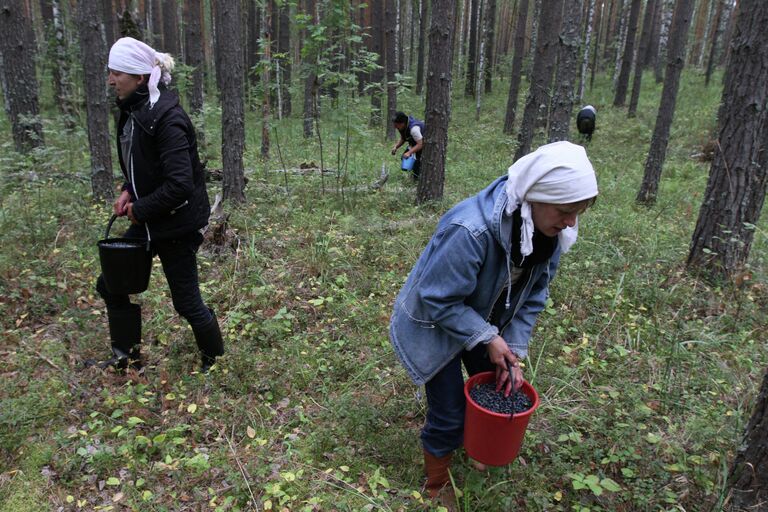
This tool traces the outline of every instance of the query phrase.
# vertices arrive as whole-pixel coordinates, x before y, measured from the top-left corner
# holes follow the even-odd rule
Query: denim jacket
[[[424,384],[463,350],[470,350],[480,343],[488,343],[500,330],[489,321],[495,303],[510,284],[511,234],[512,217],[504,213],[507,200],[505,189],[507,177],[502,176],[476,195],[457,204],[442,217],[433,236],[417,261],[396,299],[390,323],[390,339],[396,353],[412,379],[418,385]],[[509,287],[510,293],[500,320],[501,334],[513,352],[520,357],[527,356],[529,339],[538,314],[543,310],[548,294],[548,286],[555,274],[560,255],[559,246],[547,261],[536,265],[519,280]]]

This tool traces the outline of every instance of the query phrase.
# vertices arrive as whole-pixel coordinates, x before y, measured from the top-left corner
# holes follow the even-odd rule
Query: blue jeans
[[[425,385],[428,407],[425,424],[421,432],[421,439],[424,450],[437,457],[442,457],[462,446],[465,412],[464,381],[461,367],[462,361],[470,376],[482,372],[495,370],[495,365],[487,358],[487,345],[481,344],[470,351],[463,351],[453,359],[429,381]]]
[[[185,236],[168,240],[152,241],[151,246],[153,253],[159,256],[171,293],[173,304],[178,314],[186,319],[192,327],[201,327],[207,325],[213,316],[203,301],[200,292],[196,258],[196,253],[204,238],[197,230]],[[128,295],[115,295],[108,292],[102,276],[99,276],[96,287],[108,309],[123,309],[128,307],[131,303]],[[123,236],[129,238],[147,238],[144,226],[132,225]]]

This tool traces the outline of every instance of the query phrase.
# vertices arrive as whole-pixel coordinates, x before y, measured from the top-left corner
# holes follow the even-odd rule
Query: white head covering
[[[507,197],[506,214],[511,215],[519,206],[522,220],[520,247],[522,257],[529,255],[533,251],[532,241],[534,229],[530,202],[537,202],[553,204],[568,204],[593,198],[598,195],[598,191],[595,173],[583,147],[566,141],[561,141],[542,146],[516,161],[508,170],[508,180],[506,186]],[[578,232],[578,222],[573,228],[569,227],[559,232],[559,240],[562,252],[567,252],[576,240]]]
[[[149,75],[148,85],[150,100],[150,108],[154,106],[160,95],[157,83],[169,84],[171,80],[171,72],[174,66],[174,61],[170,54],[158,52],[148,45],[131,37],[125,37],[116,41],[110,49],[108,64],[109,69],[126,73],[138,75]]]

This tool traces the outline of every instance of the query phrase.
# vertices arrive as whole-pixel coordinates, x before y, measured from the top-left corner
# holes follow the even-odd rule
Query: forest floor
[[[401,172],[379,130],[368,129],[368,99],[323,103],[323,167],[349,169],[344,174],[282,173],[274,137],[269,161],[258,158],[261,129],[254,112],[247,119],[247,203],[239,208],[227,203],[234,243],[222,248],[203,247],[199,255],[203,296],[219,315],[228,351],[210,375],[197,374],[198,356],[190,328],[175,315],[157,259],[149,290],[135,298],[143,307],[145,372],[122,374],[82,368],[82,360],[108,354],[105,308],[93,287],[99,271],[96,242],[101,237],[111,208],[90,201],[86,136],[82,129],[68,134],[47,105],[46,148],[26,157],[15,154],[9,141],[0,146],[0,358],[0,512],[51,510],[250,510],[331,511],[432,509],[420,491],[423,476],[419,431],[425,412],[424,398],[399,365],[388,342],[388,318],[396,294],[445,209],[486,186],[512,163],[516,139],[501,134],[508,81],[497,81],[476,123],[473,103],[455,86],[444,201],[424,207],[414,207],[415,186]],[[707,90],[699,73],[685,73],[656,205],[650,208],[635,205],[661,88],[647,75],[636,119],[613,107],[606,76],[584,98],[598,109],[598,129],[588,151],[599,177],[600,199],[581,219],[579,241],[564,258],[533,336],[525,373],[543,399],[531,421],[520,456],[512,465],[477,473],[461,455],[452,467],[461,505],[465,511],[533,510],[590,511],[708,510],[727,499],[724,479],[754,402],[760,377],[768,364],[766,308],[768,304],[765,230],[757,227],[749,274],[731,285],[716,286],[685,273],[684,264],[710,166],[694,157],[711,138],[721,90],[716,79]],[[286,168],[321,162],[318,139],[303,140],[298,113],[275,124]],[[210,167],[218,168],[219,111],[210,109],[206,121]],[[407,92],[400,94],[400,108],[417,114],[423,111],[423,101]],[[376,193],[364,189],[378,179],[383,161],[391,171],[388,182]],[[208,184],[211,197],[219,191],[220,181]],[[0,125],[10,141],[8,123]]]

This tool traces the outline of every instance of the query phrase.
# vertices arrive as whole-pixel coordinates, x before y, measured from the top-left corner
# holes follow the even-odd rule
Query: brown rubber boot
[[[427,478],[425,489],[431,499],[448,510],[448,512],[457,512],[456,499],[449,472],[453,454],[451,453],[442,457],[437,457],[424,450],[425,467]]]

